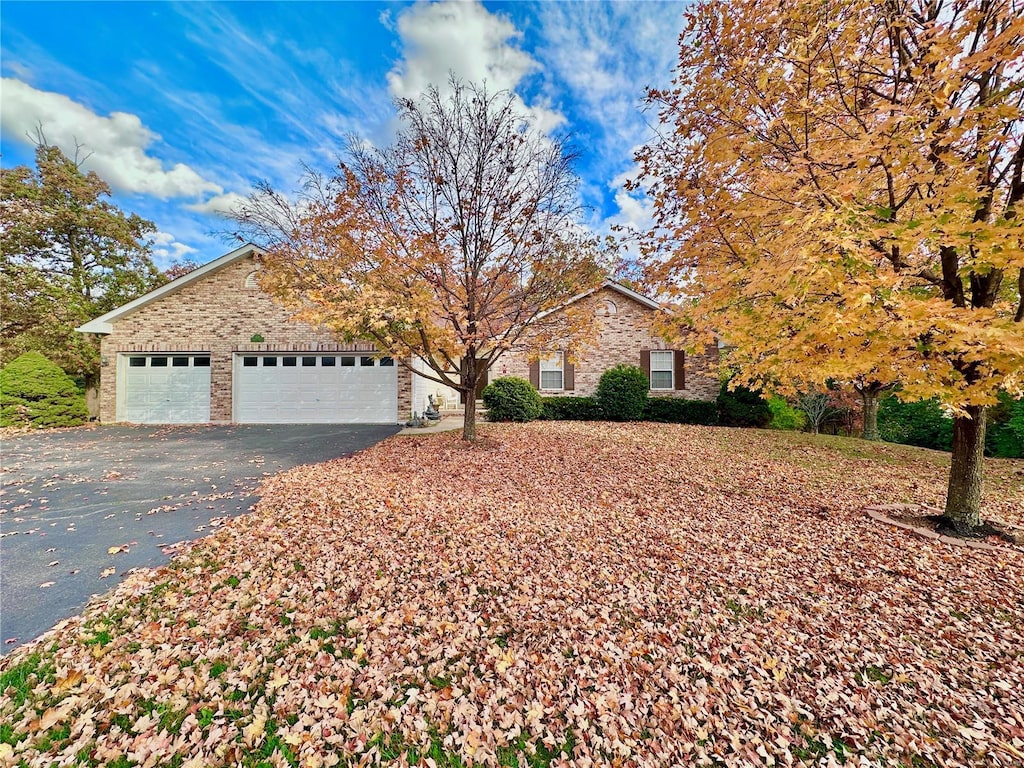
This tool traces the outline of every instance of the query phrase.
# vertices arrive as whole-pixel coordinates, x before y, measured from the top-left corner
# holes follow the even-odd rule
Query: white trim
[[[554,351],[540,356],[538,360],[538,389],[541,391],[565,391],[565,356],[563,352],[559,351]],[[557,387],[544,387],[544,373],[558,372],[560,376],[560,385]],[[549,367],[545,370],[545,362]]]
[[[651,391],[672,391],[675,387],[675,371],[676,363],[674,350],[658,350],[652,349],[650,352],[650,373]],[[663,373],[667,371],[670,375],[671,382],[668,387],[656,387],[653,385],[655,372]],[[667,354],[669,361],[669,368],[655,368],[654,363],[655,355]]]
[[[261,256],[265,253],[252,243],[247,244],[184,275],[146,294],[76,328],[77,332],[104,334],[112,333],[113,329],[112,323],[123,316],[160,298],[176,291],[193,282],[238,260],[254,255]]]

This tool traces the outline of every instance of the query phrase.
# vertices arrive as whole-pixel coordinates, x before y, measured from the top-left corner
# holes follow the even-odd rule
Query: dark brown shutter
[[[640,349],[640,366],[647,377],[649,385],[650,386],[651,369],[650,362],[650,349]]]
[[[676,390],[681,390],[685,389],[685,361],[686,353],[682,350],[674,350],[674,362],[675,368],[674,381]]]
[[[536,360],[529,363],[529,379],[531,384],[534,388],[539,390],[540,386],[540,360]]]
[[[574,365],[569,361],[567,352],[564,357],[563,384],[563,390],[571,391],[575,389],[575,383],[574,379],[575,373]]]

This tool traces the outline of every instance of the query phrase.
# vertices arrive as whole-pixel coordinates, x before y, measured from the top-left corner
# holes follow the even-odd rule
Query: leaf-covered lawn
[[[343,765],[373,763],[444,765],[760,765],[1017,766],[1024,760],[1024,552],[1009,548],[990,554],[923,540],[864,518],[866,503],[942,502],[947,455],[838,438],[682,426],[548,423],[483,429],[486,445],[467,449],[451,434],[415,439],[394,438],[353,458],[293,470],[268,481],[258,512],[231,522],[166,568],[138,574],[34,646],[19,648],[0,663],[0,763],[114,765]],[[990,462],[985,515],[1019,525],[1024,514],[1024,461]]]

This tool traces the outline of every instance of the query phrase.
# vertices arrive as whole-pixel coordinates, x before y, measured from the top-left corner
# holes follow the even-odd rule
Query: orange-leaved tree
[[[458,390],[465,398],[464,440],[476,439],[475,391],[496,358],[514,346],[546,347],[554,339],[588,338],[593,319],[583,313],[549,312],[601,280],[600,244],[580,227],[577,181],[566,142],[540,134],[518,108],[515,95],[451,79],[446,95],[433,86],[419,100],[399,99],[396,104],[402,124],[393,144],[380,149],[353,138],[336,175],[328,177],[308,171],[302,193],[289,197],[263,184],[232,215],[244,233],[267,250],[260,284],[301,320],[329,328],[342,339],[365,338],[419,375]]]
[[[666,290],[688,298],[686,317],[704,334],[716,333],[733,348],[740,381],[782,388],[856,381],[867,400],[892,384],[903,399],[938,398],[954,415],[954,442],[944,516],[963,531],[979,525],[986,409],[1001,388],[1020,395],[1024,383],[1024,258],[1020,204],[1024,195],[1022,133],[1024,5],[1016,0],[823,0],[816,2],[705,0],[690,8],[672,89],[649,91],[648,102],[659,109],[663,133],[640,152],[641,180],[656,200],[656,226],[648,241],[651,276]]]

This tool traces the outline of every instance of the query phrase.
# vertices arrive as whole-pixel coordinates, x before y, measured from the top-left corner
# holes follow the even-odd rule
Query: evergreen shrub
[[[489,421],[524,422],[533,421],[542,415],[542,399],[540,395],[527,380],[511,376],[496,379],[485,387],[482,397],[488,412],[487,417]]]
[[[84,397],[73,380],[57,365],[38,352],[26,352],[8,363],[0,372],[0,426],[27,426],[35,428],[67,427],[80,425],[89,419]]]
[[[768,426],[772,418],[772,413],[768,403],[759,392],[740,386],[731,391],[727,381],[722,384],[717,400],[719,424],[724,426],[764,428]]]
[[[542,413],[539,419],[546,420],[587,421],[602,420],[602,412],[595,397],[583,397],[559,396],[559,397],[542,397]]]
[[[618,365],[605,371],[599,381],[596,396],[603,418],[613,421],[638,421],[643,419],[645,406],[648,400],[649,383],[647,375],[638,366]]]
[[[670,423],[707,425],[712,426],[718,424],[718,415],[717,404],[712,401],[689,400],[680,398],[658,397],[651,397],[647,401],[643,416],[644,421]]]

